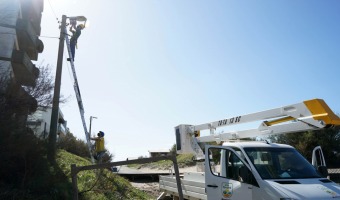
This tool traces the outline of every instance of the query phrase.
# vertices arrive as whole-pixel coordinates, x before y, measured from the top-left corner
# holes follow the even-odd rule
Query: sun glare
[[[89,28],[90,26],[90,21],[86,21],[85,28]]]

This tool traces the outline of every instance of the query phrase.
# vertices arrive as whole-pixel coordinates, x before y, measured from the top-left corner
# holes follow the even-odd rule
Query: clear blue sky
[[[148,154],[148,150],[169,149],[175,142],[174,127],[180,124],[198,124],[300,102],[308,99],[323,98],[336,113],[340,113],[339,91],[340,59],[340,1],[334,0],[323,1],[315,0],[275,0],[242,1],[220,0],[211,1],[195,0],[46,0],[42,21],[42,36],[59,36],[58,24],[55,17],[61,18],[62,13],[68,16],[85,15],[91,25],[83,31],[79,39],[75,59],[77,74],[84,105],[88,126],[90,115],[99,117],[92,122],[93,134],[101,130],[106,133],[106,146],[117,160]],[[73,82],[69,65],[66,61],[67,56],[65,50],[61,93],[65,96],[71,96],[68,103],[61,106],[69,127],[78,138],[85,139],[73,86]],[[54,74],[57,59],[58,39],[42,38],[46,48],[39,57],[39,61],[51,65]]]

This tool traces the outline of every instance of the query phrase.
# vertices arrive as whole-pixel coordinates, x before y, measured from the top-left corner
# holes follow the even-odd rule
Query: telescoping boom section
[[[322,99],[314,99],[312,100],[308,100],[301,103],[294,104],[277,108],[250,114],[236,116],[198,125],[180,125],[175,127],[177,150],[178,153],[194,153],[198,159],[201,158],[205,158],[203,152],[198,143],[215,142],[220,143],[224,141],[253,137],[275,134],[281,134],[293,132],[297,132],[320,129],[330,127],[336,125],[340,125],[340,118],[336,115],[333,112]],[[220,134],[216,134],[215,131],[218,128],[228,126],[235,126],[235,125],[258,122],[259,120],[259,124],[258,128],[228,132]],[[200,136],[200,130],[210,130],[210,135],[204,136]]]

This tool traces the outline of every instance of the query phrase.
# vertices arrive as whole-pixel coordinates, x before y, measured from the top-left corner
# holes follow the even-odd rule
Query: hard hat
[[[85,28],[84,24],[80,24],[77,26],[83,29]]]
[[[104,137],[104,132],[100,131],[99,130],[98,136],[103,137]]]

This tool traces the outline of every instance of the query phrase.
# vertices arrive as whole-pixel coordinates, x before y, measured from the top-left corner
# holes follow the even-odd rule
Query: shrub
[[[78,139],[70,132],[69,132],[65,135],[60,137],[57,143],[57,148],[63,149],[73,154],[86,158],[90,158],[90,154],[86,143],[82,140]]]

